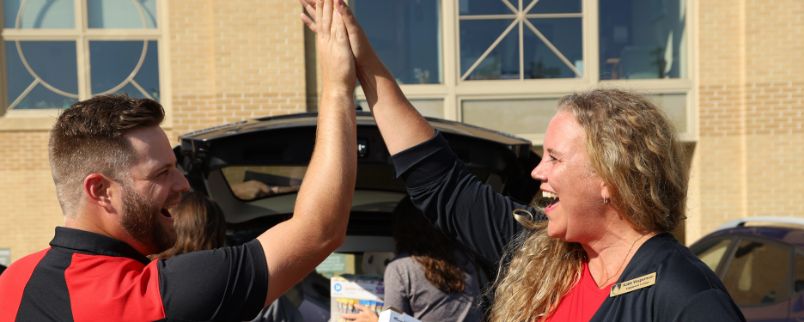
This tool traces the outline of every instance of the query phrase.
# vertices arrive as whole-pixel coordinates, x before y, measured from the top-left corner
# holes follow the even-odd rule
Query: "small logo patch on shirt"
[[[654,285],[656,282],[656,277],[658,273],[654,272],[649,274],[638,277],[630,280],[615,284],[611,288],[610,297],[614,297]]]

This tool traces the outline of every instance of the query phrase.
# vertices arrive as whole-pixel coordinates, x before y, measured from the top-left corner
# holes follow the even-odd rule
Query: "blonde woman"
[[[539,212],[502,196],[470,174],[449,148],[440,134],[435,132],[410,104],[371,47],[360,27],[345,5],[340,3],[337,7],[344,19],[357,65],[358,78],[400,176],[404,179],[413,202],[442,230],[489,261],[501,265],[489,318],[493,321],[730,321],[745,320],[718,278],[670,234],[684,217],[687,177],[683,153],[674,136],[674,131],[657,107],[638,95],[618,90],[596,90],[564,97],[545,133],[543,159],[531,175],[541,182],[541,196],[549,202]],[[317,22],[303,14],[302,19],[311,30],[316,30]],[[316,4],[312,1],[303,3],[307,12],[314,12]],[[517,209],[518,222],[511,214]]]

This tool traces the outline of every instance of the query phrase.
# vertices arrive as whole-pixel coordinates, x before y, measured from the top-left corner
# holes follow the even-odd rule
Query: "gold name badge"
[[[656,282],[656,277],[658,273],[654,272],[649,274],[638,277],[630,280],[615,284],[611,288],[610,297],[614,297],[654,285]]]

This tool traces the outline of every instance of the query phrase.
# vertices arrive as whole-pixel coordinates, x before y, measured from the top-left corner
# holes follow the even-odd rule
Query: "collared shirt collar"
[[[53,239],[50,243],[51,247],[57,247],[72,250],[76,252],[83,253],[111,256],[132,258],[146,264],[150,262],[148,258],[137,251],[129,245],[121,241],[102,235],[82,230],[64,227],[56,227],[55,235]]]

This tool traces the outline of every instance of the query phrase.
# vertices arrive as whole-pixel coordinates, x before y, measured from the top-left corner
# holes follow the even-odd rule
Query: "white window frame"
[[[489,80],[461,80],[460,68],[459,43],[460,37],[458,0],[441,0],[441,27],[442,51],[440,59],[443,63],[442,84],[400,84],[406,96],[412,100],[419,99],[443,99],[444,105],[443,118],[462,122],[461,104],[463,100],[478,99],[520,99],[559,98],[569,93],[603,87],[613,87],[626,89],[648,94],[686,94],[686,130],[678,133],[679,137],[682,141],[697,141],[697,109],[696,90],[697,72],[694,47],[697,42],[695,14],[698,0],[685,0],[685,41],[683,53],[686,64],[683,78],[661,79],[599,80],[598,4],[599,0],[581,0],[582,12],[583,57],[584,68],[582,77],[559,79]],[[543,133],[527,132],[513,133],[526,138],[538,146],[542,143]],[[362,91],[357,90],[358,99],[365,99]],[[515,2],[521,0],[509,0]]]
[[[10,41],[73,41],[76,45],[76,64],[78,88],[78,100],[84,100],[92,97],[90,78],[91,70],[89,50],[90,41],[104,40],[125,41],[155,41],[158,49],[159,86],[160,94],[159,99],[166,111],[165,125],[169,126],[172,122],[169,111],[171,105],[170,81],[167,37],[168,31],[168,21],[167,17],[168,1],[156,0],[157,19],[155,28],[149,29],[133,29],[89,28],[87,13],[87,0],[73,0],[74,28],[46,28],[36,29],[30,28],[20,29],[6,28],[2,29],[2,42],[0,42],[0,73],[6,78],[5,49],[5,42]],[[0,109],[0,130],[35,129],[49,129],[62,109],[58,107],[47,109],[9,109],[7,88],[3,84],[0,88],[0,101],[3,105]]]

